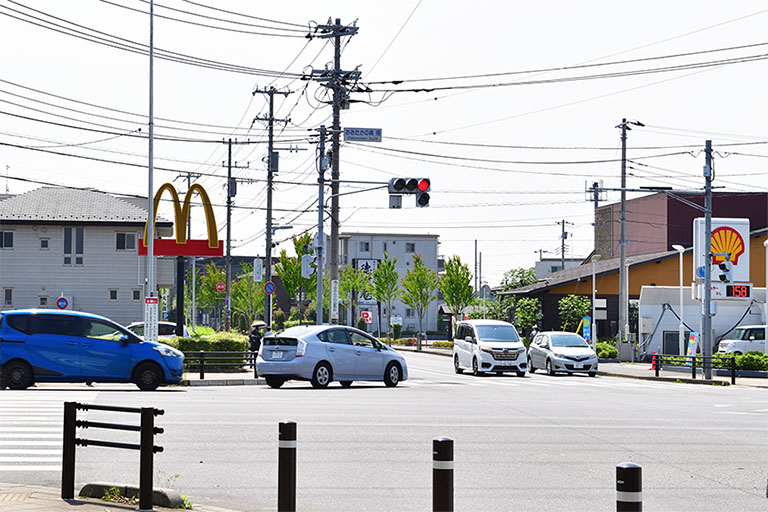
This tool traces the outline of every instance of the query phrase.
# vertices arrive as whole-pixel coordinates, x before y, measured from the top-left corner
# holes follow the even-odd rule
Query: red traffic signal
[[[420,178],[422,179],[418,179],[417,187],[419,191],[424,192],[428,192],[430,189],[430,180],[427,178]]]

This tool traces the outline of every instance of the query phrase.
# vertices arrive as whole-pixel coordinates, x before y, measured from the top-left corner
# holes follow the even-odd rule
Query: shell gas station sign
[[[703,285],[706,265],[710,265],[711,279],[712,299],[751,299],[749,239],[749,219],[721,218],[711,218],[711,234],[709,245],[705,241],[705,218],[696,218],[694,222],[693,237],[693,263],[694,281]]]

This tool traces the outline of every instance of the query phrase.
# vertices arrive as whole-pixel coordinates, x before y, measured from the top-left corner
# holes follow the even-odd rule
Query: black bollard
[[[295,512],[296,508],[296,469],[297,425],[295,421],[289,420],[284,420],[279,423],[278,460],[278,504],[277,508],[279,512]]]
[[[642,468],[638,465],[628,462],[616,465],[616,487],[617,497],[616,508],[617,512],[642,512]]]
[[[75,473],[75,451],[77,402],[64,402],[63,432],[63,444],[62,467],[61,492],[61,499],[74,499]]]
[[[446,437],[438,437],[433,439],[433,511],[438,512],[452,512],[454,509],[454,480],[453,476],[454,460],[453,439]]]

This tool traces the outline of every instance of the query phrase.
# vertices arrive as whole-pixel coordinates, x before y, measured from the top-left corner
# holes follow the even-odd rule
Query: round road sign
[[[57,299],[56,304],[57,308],[61,310],[67,309],[68,305],[68,301],[65,297],[61,297]]]
[[[264,286],[264,290],[266,294],[270,295],[274,293],[275,289],[275,284],[271,281],[267,281]]]
[[[226,285],[223,281],[219,281],[216,285],[216,289],[218,292],[222,292],[225,291],[226,287]]]

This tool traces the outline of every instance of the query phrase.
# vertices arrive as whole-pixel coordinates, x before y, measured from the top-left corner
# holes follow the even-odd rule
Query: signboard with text
[[[368,276],[369,281],[373,283],[373,273],[376,269],[378,265],[378,259],[363,259],[359,258],[355,260],[355,266],[356,268],[364,271]],[[357,303],[359,305],[375,305],[377,302],[369,291],[364,293],[359,293]]]
[[[382,142],[382,129],[378,128],[344,128],[344,142]]]
[[[146,297],[145,300],[144,327],[144,341],[157,341],[158,335],[158,315],[159,297]]]
[[[711,218],[711,237],[709,245],[705,243],[705,218],[695,218],[693,226],[693,253],[694,259],[693,266],[694,274],[693,279],[700,282],[703,278],[704,265],[710,264],[712,271],[712,282],[719,281],[720,264],[729,266],[730,282],[745,283],[750,282],[749,219],[723,218]],[[706,256],[708,248],[710,256],[709,260]]]
[[[331,280],[330,287],[330,317],[331,321],[339,319],[339,280]]]

